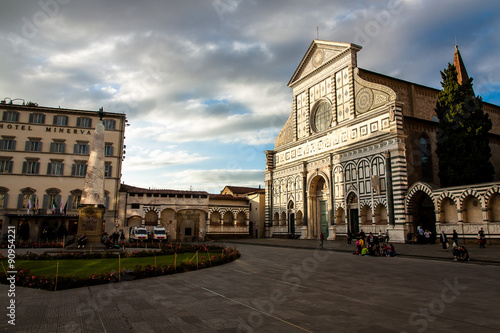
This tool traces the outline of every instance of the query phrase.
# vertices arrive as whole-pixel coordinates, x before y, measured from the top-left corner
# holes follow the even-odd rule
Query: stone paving
[[[496,332],[500,326],[500,317],[496,316],[499,268],[495,263],[500,248],[490,247],[477,252],[469,246],[469,251],[481,260],[466,263],[454,262],[449,259],[450,253],[441,253],[439,245],[395,245],[401,255],[394,258],[352,256],[350,248],[340,242],[325,241],[325,249],[317,249],[318,241],[270,240],[257,240],[250,244],[235,244],[243,255],[239,260],[222,266],[175,275],[55,292],[16,287],[16,327],[6,324],[6,311],[8,286],[0,284],[0,304],[4,312],[0,327],[4,331],[23,332],[292,332]],[[424,252],[431,254],[424,258],[416,256]],[[415,248],[415,256],[409,252]]]
[[[408,258],[417,258],[449,261],[453,259],[451,246],[448,251],[442,251],[442,244],[400,244],[394,243],[395,248],[398,255]],[[262,238],[258,239],[248,239],[228,240],[228,242],[239,244],[248,244],[277,247],[300,248],[306,248],[313,249],[319,246],[319,240],[300,240],[273,238]],[[469,253],[470,258],[473,263],[500,265],[500,246],[492,246],[487,244],[486,248],[480,248],[475,242],[465,245]],[[355,252],[355,240],[353,240],[351,246],[347,244],[346,240],[340,240],[332,241],[324,240],[324,249],[332,251],[351,253]]]

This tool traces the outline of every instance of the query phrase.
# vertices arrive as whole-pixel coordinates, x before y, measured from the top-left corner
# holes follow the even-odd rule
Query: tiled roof
[[[226,188],[230,190],[233,194],[245,194],[249,193],[260,192],[265,193],[265,189],[258,188],[244,187],[230,186],[226,186]]]
[[[137,193],[146,193],[167,194],[183,194],[204,195],[209,195],[209,193],[205,191],[186,191],[182,190],[162,189],[149,189],[141,188],[124,184],[121,184],[120,188],[120,192]]]
[[[210,194],[209,197],[209,199],[215,200],[219,199],[220,200],[231,200],[240,201],[244,200],[247,201],[249,200],[244,197],[236,197],[231,195],[217,194]]]

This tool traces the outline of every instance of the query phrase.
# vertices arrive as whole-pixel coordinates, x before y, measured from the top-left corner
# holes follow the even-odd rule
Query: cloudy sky
[[[312,41],[319,34],[319,39],[356,43],[364,47],[358,54],[359,67],[440,89],[440,72],[453,58],[454,46],[457,41],[469,74],[475,79],[475,91],[488,102],[500,104],[500,28],[500,1],[424,0],[345,1],[319,0],[180,0],[156,1],[111,0],[107,1],[47,0],[31,1],[3,0],[0,16],[0,98],[20,98],[46,106],[94,110],[104,107],[105,111],[125,113],[131,125],[126,130],[126,157],[123,168],[123,182],[140,187],[204,190],[217,194],[225,185],[256,186],[264,184],[264,150],[273,149],[275,139],[291,110],[291,89],[286,85]]]

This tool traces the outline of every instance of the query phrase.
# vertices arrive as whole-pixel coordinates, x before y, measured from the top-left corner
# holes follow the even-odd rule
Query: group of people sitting
[[[84,248],[87,243],[87,237],[85,233],[83,233],[78,239],[78,248]],[[76,235],[72,235],[74,236],[66,242],[66,246],[68,246],[74,244],[75,242]]]
[[[108,233],[104,232],[101,238],[101,243],[105,245],[108,249],[113,248],[119,248],[119,246],[114,244],[109,236]],[[86,246],[87,244],[88,239],[85,233],[83,233],[77,240],[78,244],[77,248],[85,248],[85,244]],[[70,245],[74,243],[75,241],[75,235],[73,235],[73,238],[68,241],[66,245]]]
[[[387,245],[381,242],[385,239],[374,235],[370,232],[368,236],[366,236],[362,229],[361,232],[357,234],[357,240],[355,244],[356,248],[355,255],[379,256],[383,256],[392,257],[396,255],[396,252],[393,244]]]
[[[470,260],[468,252],[466,248],[462,245],[458,246],[455,244],[454,243],[453,253],[454,261],[466,261]]]
[[[384,244],[380,245],[379,244],[371,246],[372,247],[363,247],[363,245],[361,245],[362,241],[358,240],[356,246],[356,255],[369,256],[379,256],[394,257],[396,254],[395,248],[394,248],[393,244],[388,245]]]
[[[113,243],[107,232],[104,232],[101,238],[101,242],[109,249],[114,248],[119,248],[119,246]]]

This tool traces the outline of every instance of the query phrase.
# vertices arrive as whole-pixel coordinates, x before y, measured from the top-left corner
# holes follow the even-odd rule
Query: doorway
[[[436,220],[434,204],[431,198],[425,192],[420,191],[416,193],[414,206],[413,211],[413,217],[414,225],[413,223],[414,232],[417,233],[418,231],[417,229],[420,225],[424,230],[428,230],[431,232],[431,236],[430,240],[432,244],[436,238]]]
[[[323,234],[326,239],[327,239],[329,230],[328,225],[328,209],[327,202],[328,201],[324,200],[320,202],[320,225],[321,231]]]
[[[348,226],[350,232],[354,235],[356,235],[359,231],[359,218],[358,203],[358,199],[356,194],[351,192],[348,196],[347,198],[347,202],[348,220],[349,221]]]
[[[290,213],[289,218],[289,233],[291,233],[293,235],[295,232],[295,215],[294,213]]]

